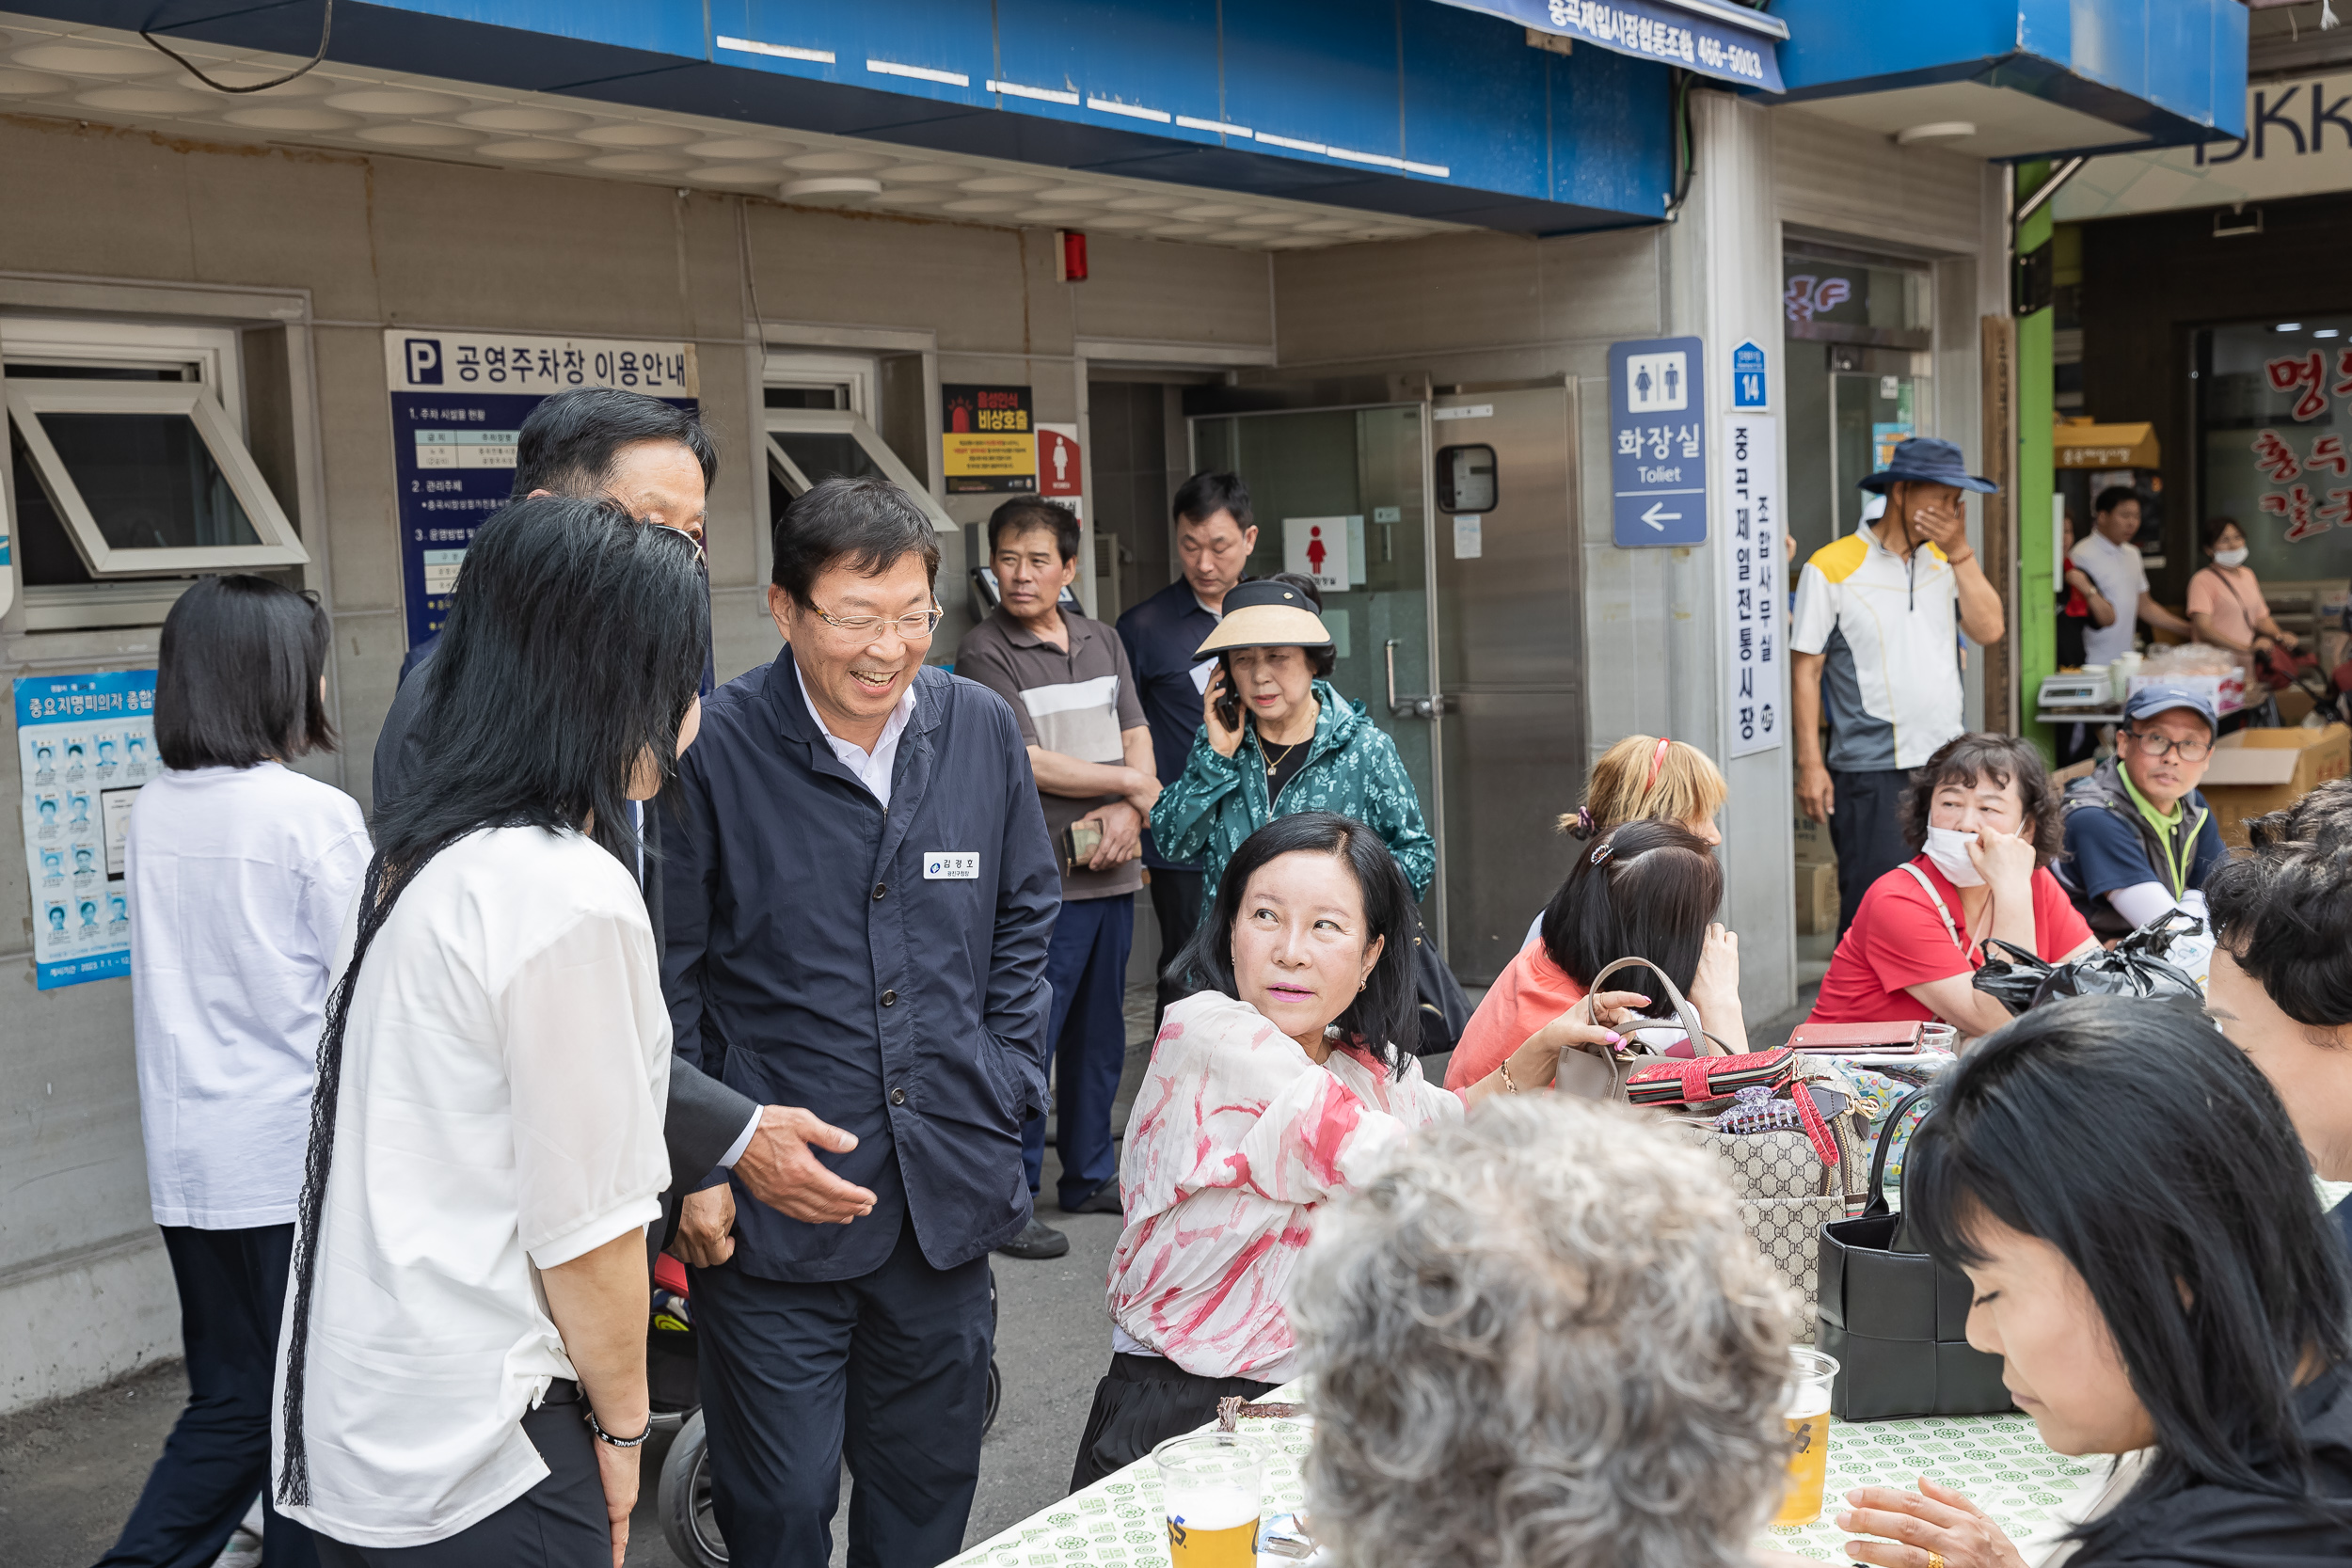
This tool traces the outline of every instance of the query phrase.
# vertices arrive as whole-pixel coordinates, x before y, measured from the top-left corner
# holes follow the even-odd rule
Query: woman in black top
[[[2144,1473],[2110,1512],[2079,1527],[2070,1568],[2125,1564],[2308,1568],[2352,1561],[2352,1267],[2323,1214],[2303,1149],[2270,1082],[2201,1014],[2174,1003],[2086,996],[2036,1009],[1975,1047],[1942,1084],[1939,1107],[1915,1136],[1906,1166],[1907,1218],[1929,1252],[1965,1270],[1973,1288],[1969,1342],[2005,1359],[2004,1380],[2051,1449],[2069,1455],[2150,1452]],[[1901,1568],[2020,1568],[2017,1548],[1965,1496],[1921,1477],[1917,1493],[1871,1486],[1850,1493],[1838,1527],[1870,1539],[1846,1543],[1857,1562]]]

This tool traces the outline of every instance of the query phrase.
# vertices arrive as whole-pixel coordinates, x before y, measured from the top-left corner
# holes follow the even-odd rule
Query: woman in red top
[[[1965,733],[1942,746],[1914,776],[1901,811],[1905,838],[1921,854],[1874,881],[1835,953],[1809,1022],[1816,1023],[1940,1020],[1955,1025],[1964,1037],[1981,1036],[2010,1021],[2008,1009],[1972,985],[1987,939],[1997,938],[2056,964],[2094,949],[2096,941],[2046,865],[2062,848],[2061,807],[2038,752],[2021,738]]]

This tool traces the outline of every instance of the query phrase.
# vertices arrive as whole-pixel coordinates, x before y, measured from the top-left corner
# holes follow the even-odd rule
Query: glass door
[[[1259,536],[1247,571],[1254,577],[1320,566],[1336,579],[1343,561],[1345,584],[1325,587],[1323,618],[1333,635],[1339,656],[1330,683],[1393,739],[1438,847],[1438,872],[1422,910],[1441,947],[1445,944],[1446,811],[1435,762],[1440,719],[1426,699],[1437,689],[1431,657],[1430,547],[1426,515],[1424,408],[1413,404],[1375,407],[1200,416],[1189,420],[1193,469],[1234,470],[1249,484]]]

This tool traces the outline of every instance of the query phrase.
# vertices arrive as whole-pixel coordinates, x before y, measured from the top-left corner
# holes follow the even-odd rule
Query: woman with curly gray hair
[[[1744,1562],[1786,1477],[1785,1401],[1791,1370],[1787,1294],[1742,1229],[1733,1198],[1708,1154],[1618,1109],[1550,1095],[1491,1101],[1468,1121],[1425,1128],[1382,1174],[1327,1216],[1308,1250],[1293,1298],[1292,1320],[1312,1377],[1313,1446],[1304,1467],[1312,1533],[1340,1561],[1386,1567],[1712,1568]]]

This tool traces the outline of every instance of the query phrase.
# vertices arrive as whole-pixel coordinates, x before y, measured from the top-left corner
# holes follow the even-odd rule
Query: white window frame
[[[850,410],[765,409],[765,440],[770,465],[795,498],[812,488],[812,483],[775,436],[781,434],[847,435],[851,437],[885,476],[917,503],[941,535],[955,536],[958,529],[940,505],[862,415]]]
[[[202,382],[143,382],[18,378],[6,383],[7,411],[23,437],[28,457],[90,575],[103,578],[182,576],[199,572],[268,569],[308,564],[310,559],[290,519],[281,511],[222,404]],[[161,414],[187,417],[259,536],[256,544],[161,549],[115,547],[108,542],[40,421],[47,413]]]
[[[770,352],[763,366],[763,387],[817,388],[838,388],[846,394],[847,411],[870,420],[879,374],[877,360],[864,356]],[[802,410],[798,412],[825,412],[821,410]]]

